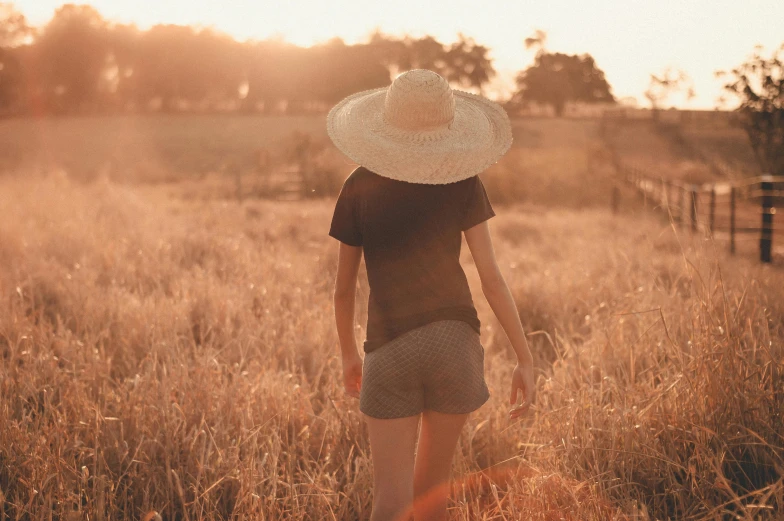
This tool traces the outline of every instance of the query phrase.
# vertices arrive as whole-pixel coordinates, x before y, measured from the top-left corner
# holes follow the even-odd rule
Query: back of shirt
[[[337,201],[329,234],[344,243],[363,247],[370,289],[367,332],[364,350],[369,352],[409,330],[437,320],[455,319],[467,322],[479,333],[480,326],[465,275],[459,262],[461,232],[495,215],[482,183],[477,175],[455,183],[436,185],[410,183],[389,179],[359,166],[346,180]]]

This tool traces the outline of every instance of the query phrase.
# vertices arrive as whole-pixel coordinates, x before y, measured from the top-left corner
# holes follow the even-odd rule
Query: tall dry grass
[[[342,393],[331,300],[337,246],[326,234],[333,204],[328,200],[304,203],[199,201],[168,197],[164,190],[101,182],[85,185],[52,177],[0,180],[0,460],[0,519],[138,519],[155,510],[165,519],[367,519],[371,502],[371,462],[365,429],[355,402]],[[707,240],[680,235],[657,218],[620,219],[599,208],[578,212],[529,204],[501,208],[491,224],[502,269],[512,288],[537,359],[539,394],[535,417],[512,425],[505,420],[505,397],[513,363],[509,347],[483,298],[467,250],[462,256],[482,322],[491,401],[469,419],[456,454],[451,518],[460,520],[563,519],[777,519],[784,504],[782,445],[784,395],[781,269],[721,256]],[[363,271],[358,295],[367,297],[367,282]],[[357,321],[362,325],[366,309],[359,305]]]

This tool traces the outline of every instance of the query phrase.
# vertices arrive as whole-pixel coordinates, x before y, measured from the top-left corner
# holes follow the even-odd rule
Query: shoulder
[[[360,183],[370,175],[372,175],[372,173],[364,167],[360,166],[355,169],[348,175],[344,181],[344,186],[353,186]]]
[[[470,193],[476,191],[478,187],[482,185],[481,179],[478,175],[474,175],[467,178],[457,182],[454,184],[461,190]]]
[[[346,179],[344,185],[346,188],[357,194],[362,192],[373,191],[380,189],[380,185],[385,185],[387,179],[362,166],[358,166]]]
[[[354,183],[366,182],[371,179],[378,177],[375,173],[363,166],[359,166],[348,176],[347,181],[350,181]]]

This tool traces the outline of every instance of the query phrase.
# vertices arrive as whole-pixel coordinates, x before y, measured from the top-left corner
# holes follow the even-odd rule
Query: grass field
[[[127,182],[103,175],[90,182],[42,168],[0,178],[0,436],[0,519],[138,519],[155,510],[165,519],[366,519],[371,505],[371,464],[365,428],[355,402],[343,395],[331,300],[338,245],[326,235],[334,200],[327,198],[290,202],[250,199],[238,202],[212,189],[199,193],[199,181]],[[539,395],[534,415],[520,423],[507,423],[505,399],[514,357],[483,296],[466,247],[462,259],[482,323],[491,401],[469,419],[458,447],[450,515],[457,520],[778,519],[784,505],[784,277],[779,267],[758,264],[752,257],[724,255],[725,245],[681,231],[624,198],[621,215],[609,213],[609,187],[616,182],[592,123],[551,120],[516,124],[517,149],[484,176],[498,209],[491,227],[501,268],[512,290],[536,359]],[[358,338],[362,341],[366,307],[357,306]],[[367,278],[362,269],[358,302],[367,301]],[[199,146],[181,150],[183,156],[206,154]]]
[[[62,170],[75,179],[91,179],[107,176],[122,182],[144,182],[198,177],[213,172],[219,172],[228,165],[249,171],[256,167],[258,150],[276,148],[284,138],[296,131],[312,134],[319,139],[327,139],[323,116],[281,116],[195,115],[191,114],[173,115],[150,114],[146,115],[76,117],[39,119],[17,118],[0,121],[0,171],[37,171]]]

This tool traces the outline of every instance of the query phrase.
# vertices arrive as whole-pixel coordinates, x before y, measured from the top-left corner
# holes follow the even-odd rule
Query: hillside
[[[649,120],[609,120],[604,123],[603,133],[608,146],[617,152],[622,163],[637,166],[665,179],[693,182],[712,182],[734,180],[760,175],[759,168],[745,132],[741,129],[728,123],[705,124],[668,122],[656,122]]]
[[[154,114],[111,117],[103,116],[0,120],[0,172],[41,172],[60,170],[73,179],[111,178],[121,182],[174,181],[239,172],[252,176],[259,172],[259,154],[266,151],[274,155],[298,132],[307,134],[317,143],[327,143],[323,116],[303,116],[177,115]],[[623,162],[643,165],[667,177],[693,179],[753,175],[758,171],[744,133],[730,126],[678,125],[670,123],[658,127],[646,120],[621,120],[526,118],[513,120],[515,139],[512,152],[496,166],[514,175],[515,182],[529,187],[509,191],[509,183],[497,191],[498,197],[540,201],[568,206],[594,204],[605,201],[611,173],[607,171],[611,149],[616,150]],[[326,174],[341,177],[350,166],[343,158],[327,161],[337,169]],[[605,190],[604,196],[598,193],[580,194],[581,189],[593,189],[597,184]]]

